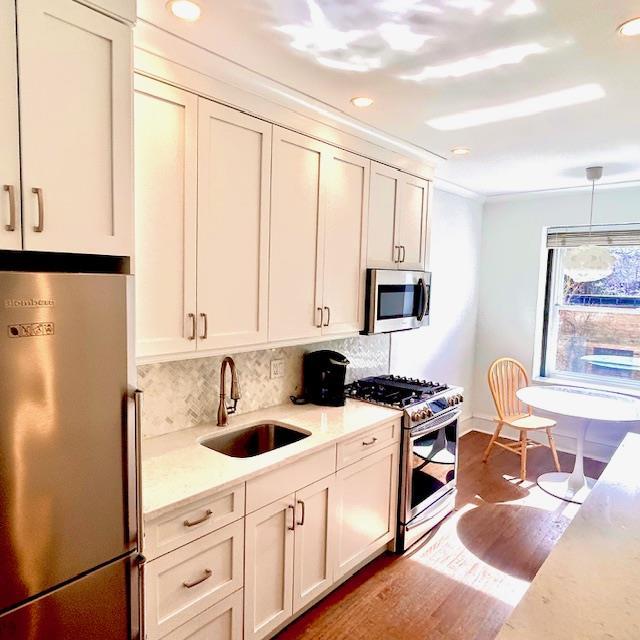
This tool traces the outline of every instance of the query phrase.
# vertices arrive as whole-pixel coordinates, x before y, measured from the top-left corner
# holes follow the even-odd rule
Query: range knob
[[[458,394],[458,402],[461,403],[462,403],[464,399],[462,394]]]
[[[433,416],[433,411],[430,409],[428,408],[424,411],[426,419],[427,418],[429,418]]]
[[[420,419],[419,412],[414,412],[416,413],[413,413],[411,418],[413,422],[418,422]]]

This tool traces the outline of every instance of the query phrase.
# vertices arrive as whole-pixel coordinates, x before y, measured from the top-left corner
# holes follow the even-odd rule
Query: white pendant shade
[[[611,253],[607,247],[592,245],[585,245],[569,249],[566,254],[564,266],[565,274],[572,278],[576,282],[593,282],[602,279],[612,274],[615,263],[615,258]]]

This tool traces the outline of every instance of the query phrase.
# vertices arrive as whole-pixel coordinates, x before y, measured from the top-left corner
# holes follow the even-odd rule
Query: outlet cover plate
[[[281,358],[271,360],[271,379],[283,378],[285,374],[285,360]]]

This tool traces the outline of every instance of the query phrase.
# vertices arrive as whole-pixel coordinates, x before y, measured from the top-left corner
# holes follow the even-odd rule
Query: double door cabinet
[[[0,249],[83,253],[128,256],[132,253],[133,232],[132,125],[132,35],[131,26],[72,0],[0,0],[0,166]],[[110,0],[123,12],[131,2]]]
[[[151,560],[145,565],[145,614],[147,640],[181,640],[194,637],[221,640],[261,640],[285,625],[386,547],[395,535],[400,421],[394,421],[309,455],[276,470],[146,522],[144,554]]]
[[[135,79],[136,219],[137,326],[139,357],[150,358],[258,345],[272,345],[356,334],[363,328],[365,274],[367,265],[367,236],[374,247],[383,244],[403,243],[405,268],[423,268],[426,255],[427,182],[373,163],[396,177],[404,207],[388,200],[386,190],[370,182],[371,160],[279,126],[153,79],[138,75]],[[373,227],[367,223],[374,209]]]

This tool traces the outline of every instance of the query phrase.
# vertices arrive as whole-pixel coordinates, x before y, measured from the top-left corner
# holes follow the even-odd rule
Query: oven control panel
[[[407,411],[411,421],[415,423],[422,422],[449,408],[463,403],[464,399],[461,393],[454,394],[441,397],[435,400],[415,408],[416,409]]]

